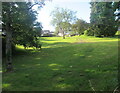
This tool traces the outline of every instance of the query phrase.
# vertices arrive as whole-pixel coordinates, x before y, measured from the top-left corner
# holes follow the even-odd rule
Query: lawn
[[[23,50],[25,49],[21,46],[17,45],[17,55],[14,55],[13,60],[14,67],[15,71],[11,73],[4,73],[3,76],[3,90],[16,91],[95,91],[112,91],[116,88],[118,83],[117,79],[118,55],[118,39],[116,38],[101,38],[82,36],[75,36],[73,37],[66,37],[66,39],[62,39],[62,37],[42,37],[40,38],[42,45],[42,50],[40,51],[34,50],[30,48],[27,50]]]

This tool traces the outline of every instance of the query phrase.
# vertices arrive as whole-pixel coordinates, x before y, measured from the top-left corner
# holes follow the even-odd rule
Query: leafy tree
[[[61,26],[63,31],[63,34],[65,34],[65,32],[70,32],[71,30],[71,24],[67,22],[61,22]]]
[[[113,5],[113,9],[115,12],[116,20],[119,26],[120,22],[120,1],[118,2],[114,2]]]
[[[37,14],[37,12],[32,10],[32,7],[37,4],[43,5],[41,4],[43,3],[40,3],[34,2],[34,4],[29,2],[28,3],[24,2],[18,3],[20,2],[3,2],[2,5],[3,8],[2,13],[3,14],[2,17],[3,17],[2,19],[3,25],[2,23],[3,27],[3,31],[6,32],[6,70],[9,71],[13,71],[12,62],[12,51],[11,47],[12,43],[16,44],[20,44],[25,46],[29,42],[29,44],[33,44],[31,43],[30,42],[31,42],[37,39],[37,38],[36,34],[38,30],[36,30],[36,28],[33,26],[37,25],[39,25],[35,23],[35,22]],[[38,27],[37,29],[40,29],[41,27],[40,28]]]
[[[88,23],[81,19],[79,19],[74,23],[76,24],[72,24],[72,29],[74,32],[80,34],[78,35],[84,34],[84,32],[88,27],[89,26]]]
[[[54,35],[55,34],[57,36],[59,32],[59,27],[55,27]]]
[[[116,17],[116,21],[117,21],[119,27],[120,21],[120,1],[118,2],[114,2],[113,4],[113,8],[115,12]],[[120,66],[120,60],[118,63],[118,90],[120,90],[120,68],[119,70]],[[120,57],[119,56],[119,58],[120,58]]]
[[[115,12],[116,10],[119,11],[120,9],[120,1],[118,2],[113,2],[113,8]]]
[[[73,34],[78,34],[78,28],[77,24],[72,24],[72,30]]]
[[[91,29],[94,27],[89,27],[88,29],[84,31],[84,35],[91,36],[95,35],[94,34],[93,30],[94,32],[94,29]]]
[[[65,39],[65,32],[67,32],[69,28],[70,23],[74,21],[76,18],[75,13],[77,12],[74,12],[68,9],[60,8],[56,7],[58,8],[55,8],[51,13],[52,19],[51,23],[53,23],[51,24],[59,28],[59,33],[60,31],[63,35],[63,39]]]
[[[92,20],[90,20],[93,27],[93,30],[94,36],[102,36],[102,35],[107,37],[108,36],[114,36],[117,30],[116,27],[115,17],[114,14],[112,2],[92,2],[90,3],[91,5],[91,15],[90,19]]]

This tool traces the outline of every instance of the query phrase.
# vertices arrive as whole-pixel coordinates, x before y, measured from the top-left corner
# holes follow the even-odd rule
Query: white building
[[[42,30],[41,35],[42,36],[53,36],[54,34],[55,33],[49,30]]]

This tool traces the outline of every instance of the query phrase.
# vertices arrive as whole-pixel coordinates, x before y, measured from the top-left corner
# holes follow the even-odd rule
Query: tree
[[[55,33],[56,37],[59,33],[59,27],[55,27],[54,35]]]
[[[35,33],[34,32],[36,31],[33,31],[34,25],[36,19],[36,15],[37,15],[36,11],[33,11],[32,8],[34,5],[38,4],[42,5],[42,3],[38,3],[34,2],[35,4],[28,2],[29,3],[23,2],[20,3],[16,2],[3,2],[2,5],[3,9],[2,12],[3,16],[2,14],[3,20],[2,18],[3,25],[2,23],[3,27],[3,31],[6,32],[6,71],[10,72],[13,71],[12,62],[12,51],[11,47],[12,43],[16,44],[20,44],[24,45],[28,42],[33,41],[35,39],[36,39]],[[27,40],[29,41],[26,41]]]
[[[94,36],[102,36],[102,35],[107,37],[108,36],[114,36],[117,30],[116,27],[115,17],[114,14],[112,2],[93,2],[89,3],[91,4],[91,15],[90,20],[92,27],[93,25],[93,30],[92,30],[94,34]]]
[[[115,12],[116,17],[116,21],[117,21],[119,27],[120,21],[120,1],[118,2],[114,2],[113,4],[113,8]],[[120,62],[118,62],[118,90],[120,90]],[[120,57],[118,58],[119,60],[120,58]],[[119,46],[119,48],[120,48],[120,47]],[[120,51],[119,50],[119,52],[120,52]]]
[[[76,24],[72,24],[72,30],[76,33],[80,35],[84,34],[84,32],[88,27],[89,26],[88,23],[81,19],[79,19],[74,23]]]
[[[118,2],[114,2],[113,5],[113,9],[115,13],[117,23],[118,23],[119,26],[120,22],[120,1]]]
[[[74,12],[68,9],[60,8],[56,7],[58,8],[55,8],[51,13],[52,19],[51,23],[53,23],[51,24],[59,28],[59,33],[60,31],[63,35],[63,39],[65,39],[65,32],[67,32],[69,28],[70,23],[74,21],[76,18],[75,13],[77,12]]]
[[[70,32],[71,30],[71,24],[67,22],[61,22],[62,32],[63,30],[63,35],[65,35],[66,32]],[[66,37],[64,37],[64,38],[65,38]]]

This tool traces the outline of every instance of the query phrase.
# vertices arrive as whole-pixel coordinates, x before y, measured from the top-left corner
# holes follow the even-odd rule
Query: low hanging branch
[[[35,6],[36,5],[40,5],[38,6],[42,8],[44,4],[45,6],[45,3],[43,2],[38,2],[33,4],[28,8],[28,10],[33,9],[31,8]]]

